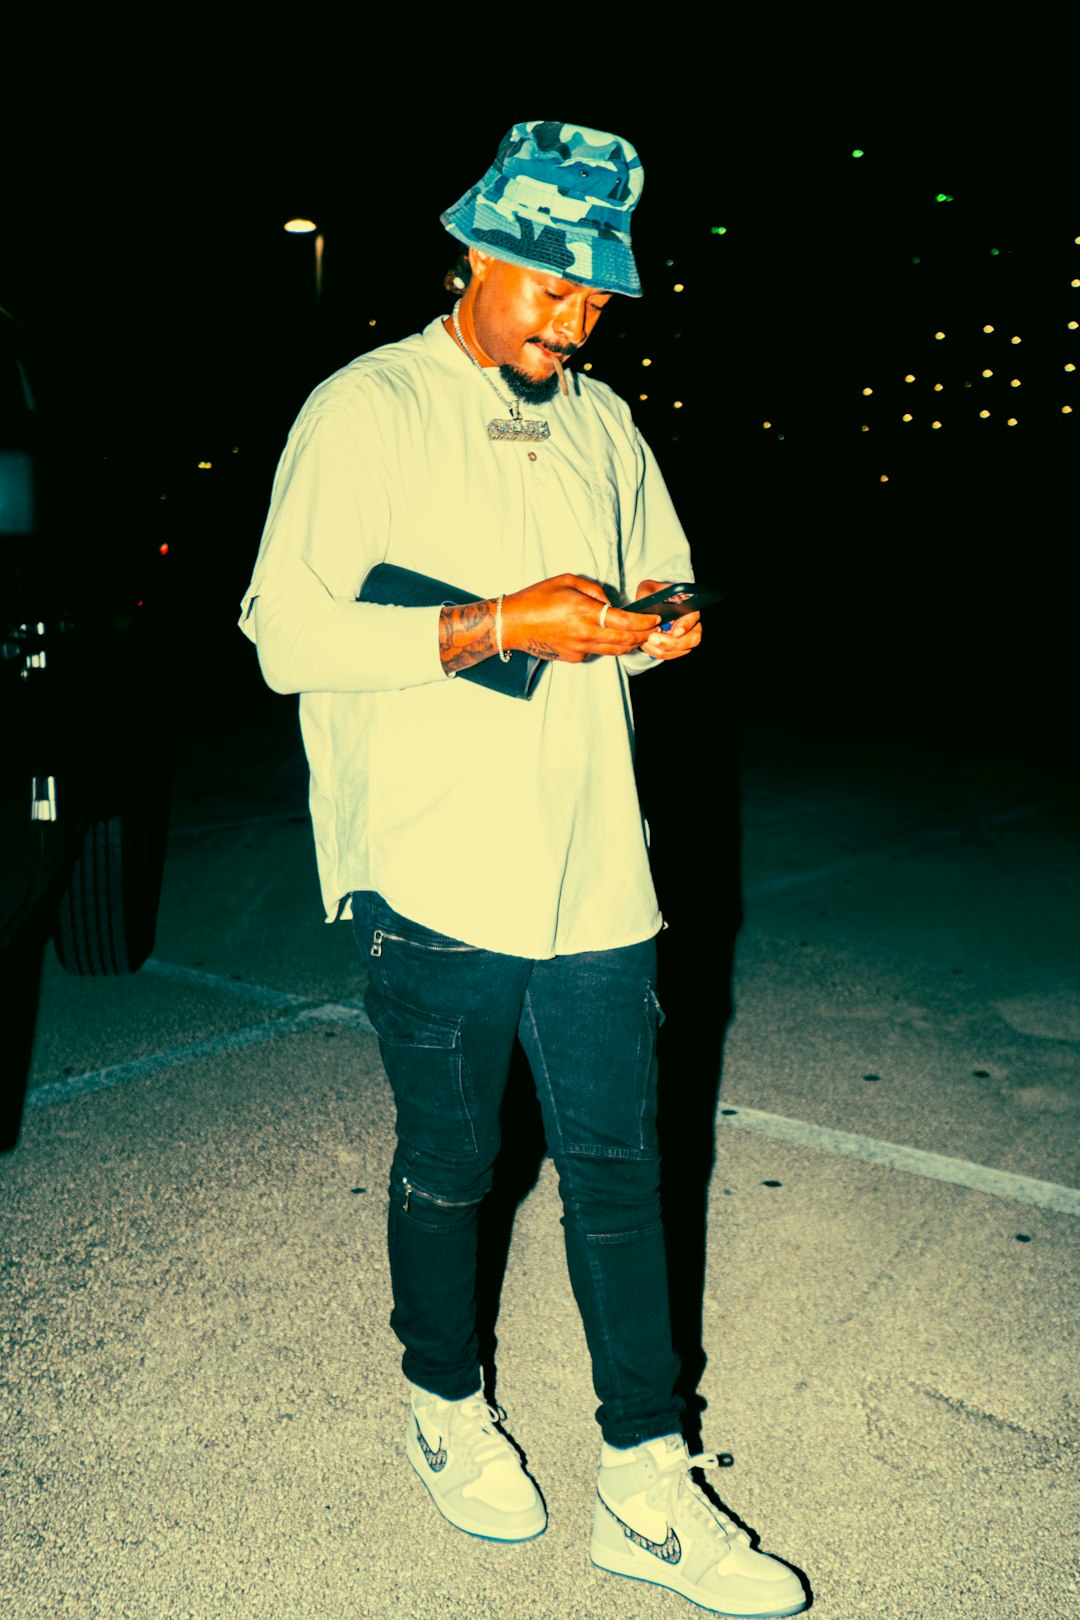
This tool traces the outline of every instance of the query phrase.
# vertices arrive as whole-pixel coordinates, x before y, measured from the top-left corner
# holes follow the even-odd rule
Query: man
[[[564,371],[615,294],[641,295],[628,232],[643,173],[630,143],[574,124],[515,125],[483,179],[441,217],[468,254],[468,282],[451,316],[360,358],[317,389],[298,417],[278,470],[266,529],[242,618],[272,688],[300,694],[317,852],[328,917],[351,916],[370,970],[367,1004],[398,1108],[388,1216],[393,1317],[411,1393],[405,1452],[445,1518],[464,1531],[502,1541],[529,1540],[546,1528],[545,1504],[482,1394],[475,1321],[476,1219],[499,1148],[499,1111],[515,1036],[528,1053],[560,1186],[569,1270],[591,1355],[603,1442],[591,1556],[604,1569],[666,1585],[718,1614],[790,1615],[804,1608],[803,1586],[787,1567],[761,1554],[695,1483],[680,1426],[658,1191],[655,958],[658,912],[633,776],[628,676],[690,654],[702,637],[695,612],[670,624],[622,605],[690,575],[689,550],[658,470],[624,403],[603,385]],[[419,607],[361,599],[371,569],[385,562],[460,588]],[[540,659],[526,702],[518,669]]]

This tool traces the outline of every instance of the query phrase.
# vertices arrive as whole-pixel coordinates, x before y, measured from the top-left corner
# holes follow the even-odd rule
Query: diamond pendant
[[[537,442],[550,438],[550,430],[546,420],[523,417],[513,417],[505,419],[492,419],[487,426],[489,440],[507,442]]]

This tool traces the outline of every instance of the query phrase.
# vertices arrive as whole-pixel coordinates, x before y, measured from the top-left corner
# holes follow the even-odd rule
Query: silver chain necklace
[[[460,305],[460,298],[455,304],[452,311],[452,322],[456,339],[467,356],[499,398],[500,402],[510,413],[509,417],[493,419],[486,424],[489,440],[504,442],[537,442],[550,438],[550,430],[546,420],[522,416],[520,400],[507,401],[470,349],[463,336],[459,323],[458,312]]]

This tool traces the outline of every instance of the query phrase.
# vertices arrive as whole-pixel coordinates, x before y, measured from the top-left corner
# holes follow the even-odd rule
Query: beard
[[[558,389],[558,377],[554,371],[551,377],[537,380],[509,365],[501,365],[500,376],[510,391],[525,403],[531,405],[543,405],[553,398]]]
[[[559,378],[556,370],[547,378],[537,379],[509,365],[503,365],[499,367],[501,378],[511,392],[525,403],[531,405],[542,405],[550,401],[559,389]],[[560,351],[560,357],[565,364],[573,350]]]

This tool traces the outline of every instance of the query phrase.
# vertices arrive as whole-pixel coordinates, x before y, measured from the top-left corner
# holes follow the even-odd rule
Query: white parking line
[[[151,957],[142,966],[139,973],[228,994],[269,1007],[299,1007],[311,1004],[311,998],[234,978],[159,960]]]
[[[182,1065],[236,1051],[307,1029],[318,1023],[340,1024],[375,1033],[362,1007],[346,1003],[313,1003],[303,996],[150,958],[141,971],[167,979],[237,996],[261,1006],[298,1009],[286,1016],[37,1086],[28,1091],[24,1108],[28,1111],[54,1106],[135,1080],[161,1074]],[[1070,1187],[750,1108],[734,1106],[721,1108],[718,1122],[797,1145],[848,1157],[941,1182],[964,1186],[995,1196],[1062,1213],[1080,1216],[1080,1190]]]
[[[25,1111],[44,1108],[67,1102],[135,1080],[155,1076],[184,1064],[252,1046],[292,1031],[300,1025],[302,1014],[226,1033],[197,1042],[147,1054],[143,1057],[107,1066],[36,1086],[26,1094]]]
[[[361,1008],[339,1004],[310,1005],[290,1016],[228,1032],[196,1042],[148,1054],[141,1057],[36,1086],[27,1093],[24,1107],[28,1111],[61,1104],[138,1079],[151,1077],[188,1063],[239,1050],[322,1023],[345,1024],[373,1034],[372,1026]]]
[[[935,1180],[963,1186],[1044,1209],[1080,1216],[1080,1190],[942,1155],[887,1142],[749,1108],[735,1106],[721,1109],[721,1123],[787,1142],[861,1160]]]
[[[27,1094],[24,1108],[28,1111],[53,1106],[134,1080],[159,1074],[187,1063],[243,1049],[321,1022],[341,1023],[375,1033],[364,1011],[358,1006],[334,1003],[316,1004],[308,997],[162,960],[151,957],[140,970],[141,974],[225,994],[271,1009],[296,1009],[292,1016],[245,1027],[196,1042],[146,1054],[142,1057],[35,1086]]]

